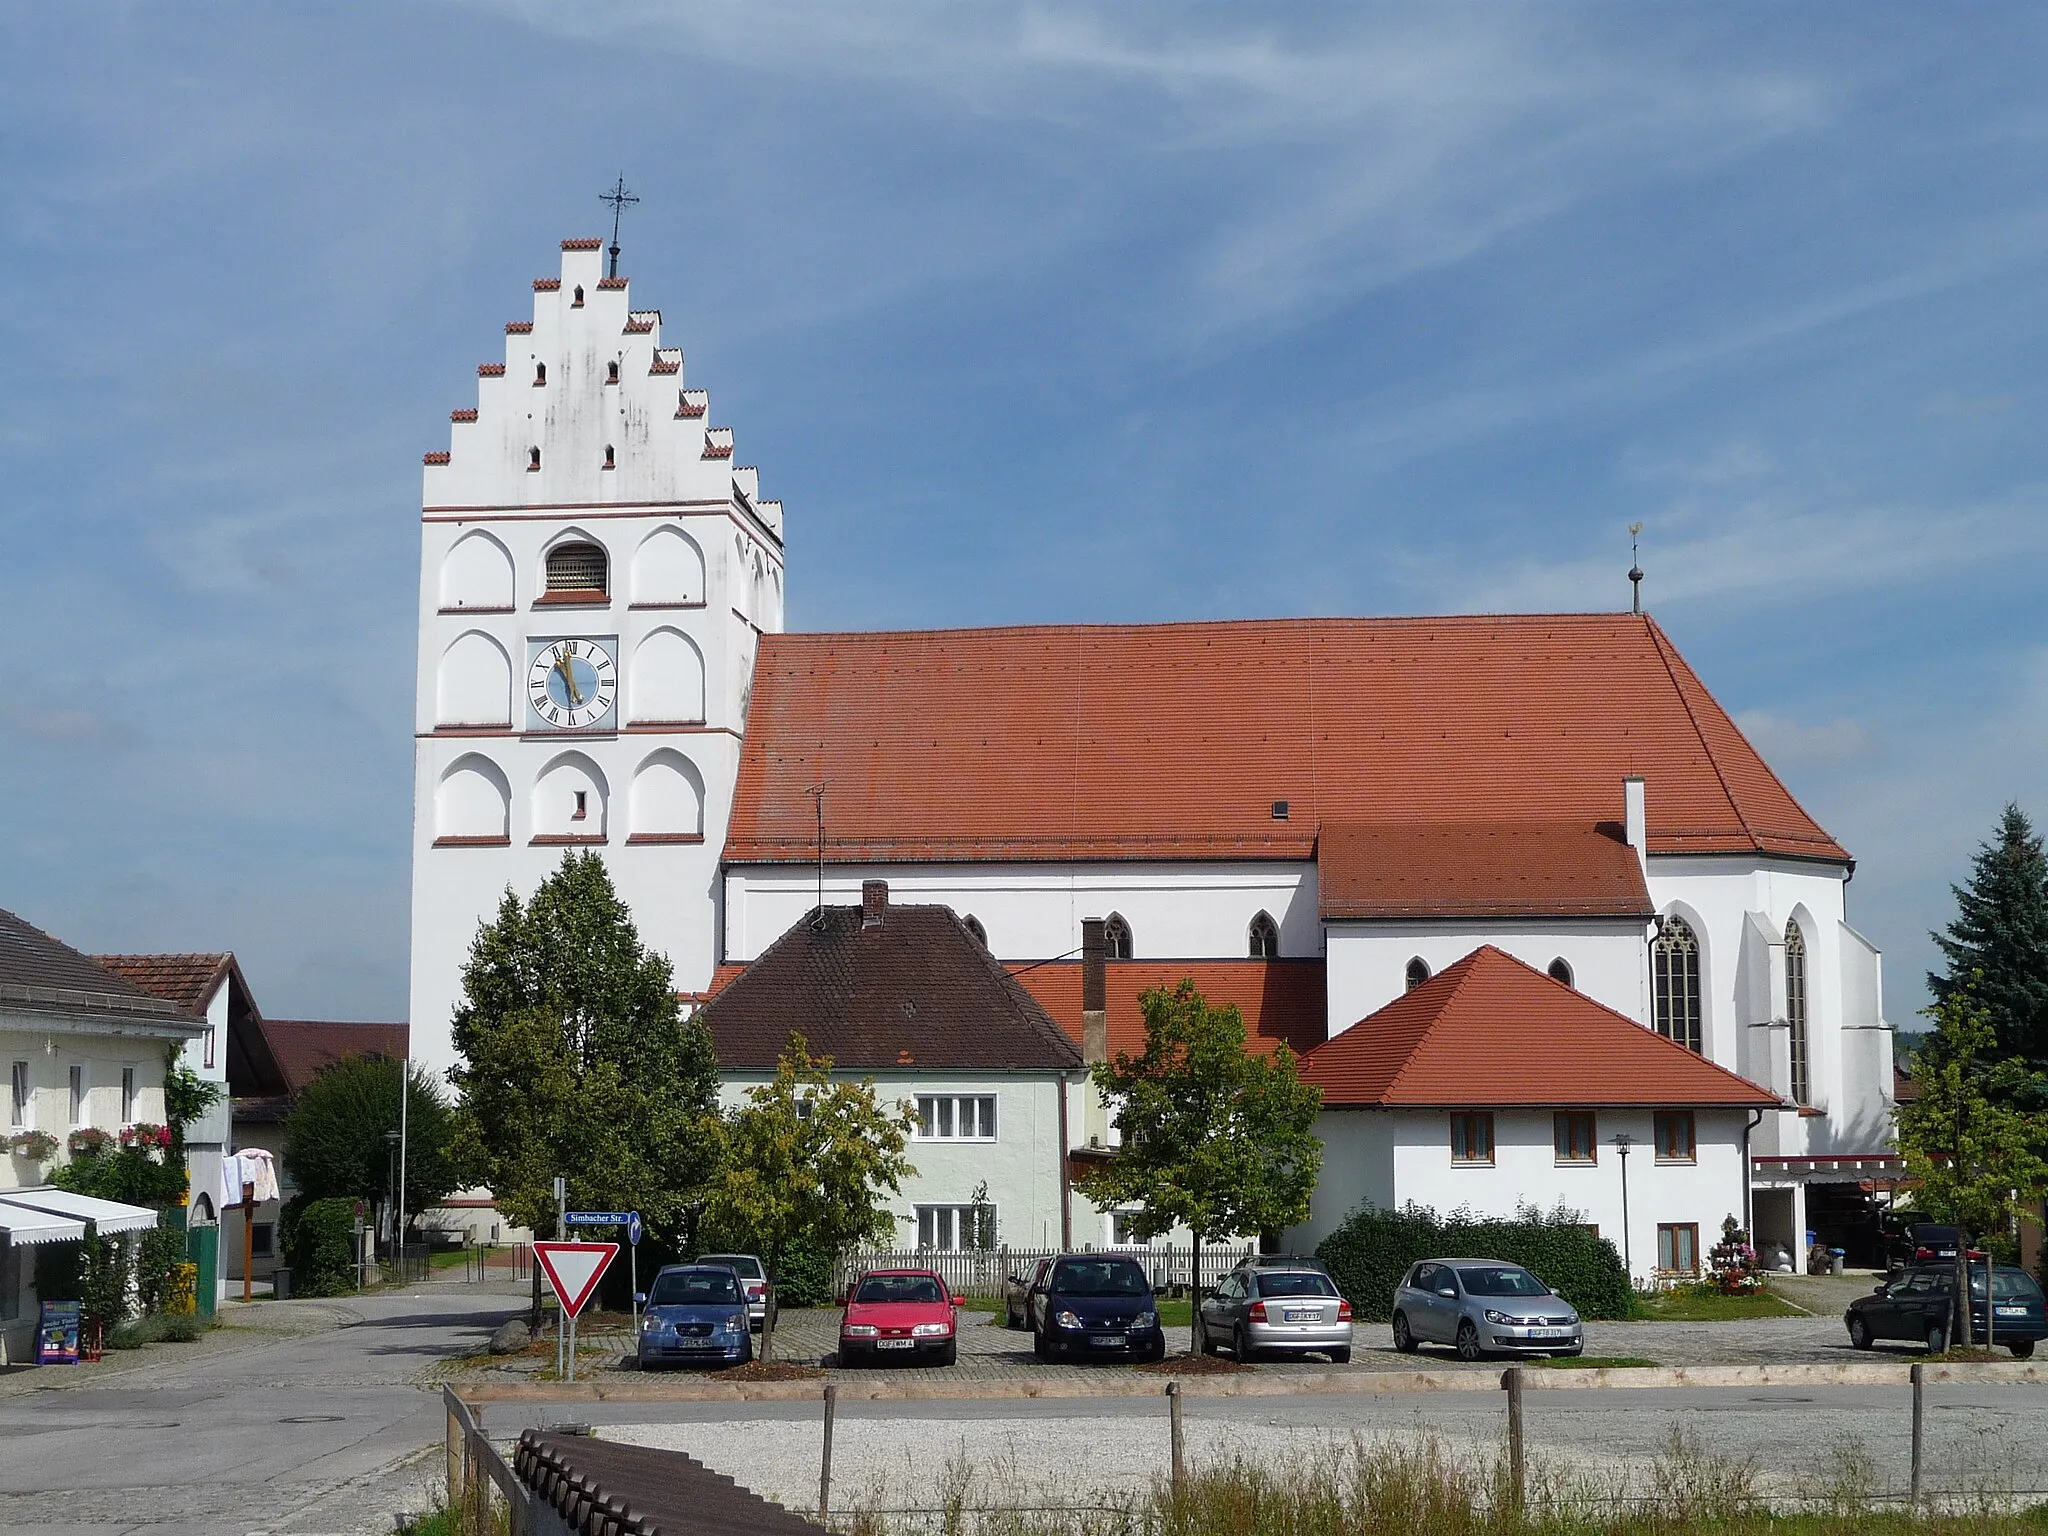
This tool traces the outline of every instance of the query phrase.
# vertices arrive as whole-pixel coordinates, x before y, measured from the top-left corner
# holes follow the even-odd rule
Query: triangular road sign
[[[612,1243],[535,1242],[532,1246],[535,1257],[567,1316],[577,1317],[588,1303],[602,1274],[619,1250],[619,1244]]]

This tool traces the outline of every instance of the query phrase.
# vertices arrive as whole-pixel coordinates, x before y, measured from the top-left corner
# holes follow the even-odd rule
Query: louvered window
[[[549,551],[546,564],[546,587],[549,594],[569,592],[605,594],[608,590],[608,563],[604,550],[597,545],[586,543],[567,543]]]

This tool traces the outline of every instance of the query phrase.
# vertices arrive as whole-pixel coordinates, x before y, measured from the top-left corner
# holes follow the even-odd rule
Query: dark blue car
[[[1164,1357],[1165,1344],[1152,1289],[1141,1267],[1129,1258],[1101,1255],[1066,1255],[1054,1262],[1041,1289],[1031,1298],[1034,1317],[1034,1353],[1047,1360],[1079,1356],[1111,1357],[1138,1360],[1158,1360]]]
[[[740,1364],[751,1360],[752,1337],[743,1285],[733,1268],[715,1265],[680,1265],[661,1268],[649,1288],[638,1343],[638,1363],[643,1370],[679,1363]]]

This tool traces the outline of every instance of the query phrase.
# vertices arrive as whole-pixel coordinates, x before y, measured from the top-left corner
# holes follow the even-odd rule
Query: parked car
[[[1852,1346],[1867,1350],[1879,1339],[1922,1341],[1931,1353],[1947,1349],[1954,1321],[1954,1258],[1945,1263],[1921,1263],[1910,1266],[1900,1275],[1880,1282],[1871,1294],[1853,1299],[1843,1314]],[[2016,1358],[2030,1358],[2038,1341],[2048,1337],[2048,1311],[2040,1285],[2022,1269],[1996,1265],[1990,1285],[1992,1314],[1986,1319],[1986,1265],[1972,1265],[1969,1273],[1972,1343],[2005,1345]]]
[[[879,1364],[883,1358],[933,1361],[947,1367],[957,1360],[957,1310],[965,1300],[950,1293],[943,1279],[935,1271],[904,1268],[871,1271],[860,1279],[847,1298],[839,1331],[839,1362],[845,1366]]]
[[[1524,1267],[1503,1261],[1453,1258],[1418,1262],[1406,1273],[1394,1292],[1392,1326],[1396,1349],[1411,1354],[1424,1342],[1454,1345],[1461,1360],[1476,1361],[1493,1352],[1541,1352],[1575,1357],[1583,1351],[1583,1327],[1578,1312]]]
[[[1048,1256],[1035,1261],[1027,1271],[1006,1277],[1004,1292],[1005,1326],[1014,1329],[1033,1329],[1036,1325],[1033,1313],[1034,1299],[1041,1294],[1054,1260]]]
[[[1122,1358],[1156,1360],[1165,1357],[1165,1343],[1152,1288],[1142,1268],[1132,1259],[1115,1255],[1069,1254],[1056,1258],[1035,1298],[1034,1351],[1040,1359],[1058,1359],[1073,1355],[1111,1355]]]
[[[664,1266],[649,1285],[637,1346],[638,1363],[642,1370],[678,1363],[742,1364],[752,1359],[752,1342],[741,1278],[727,1265],[697,1264]]]
[[[1885,1250],[1882,1256],[1886,1269],[1895,1272],[1914,1264],[1943,1261],[1953,1264],[1962,1241],[1961,1230],[1954,1225],[1921,1221],[1912,1221],[1885,1230]],[[1973,1252],[1973,1256],[1981,1258],[1982,1254]]]
[[[729,1266],[739,1276],[746,1293],[751,1331],[760,1332],[777,1305],[773,1283],[762,1260],[757,1256],[745,1254],[707,1254],[699,1257],[697,1263]]]
[[[1213,1355],[1226,1346],[1239,1361],[1250,1361],[1267,1351],[1322,1352],[1341,1365],[1351,1358],[1353,1332],[1352,1309],[1321,1265],[1263,1257],[1240,1265],[1203,1297],[1193,1320],[1191,1347],[1195,1353]]]

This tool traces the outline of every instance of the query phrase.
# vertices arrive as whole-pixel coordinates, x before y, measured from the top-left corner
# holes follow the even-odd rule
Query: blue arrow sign
[[[623,1212],[587,1211],[583,1212],[566,1212],[563,1219],[566,1226],[613,1226],[626,1224],[633,1213]]]
[[[641,1240],[643,1233],[643,1228],[639,1212],[631,1212],[627,1224],[627,1235],[629,1244],[636,1246]]]

